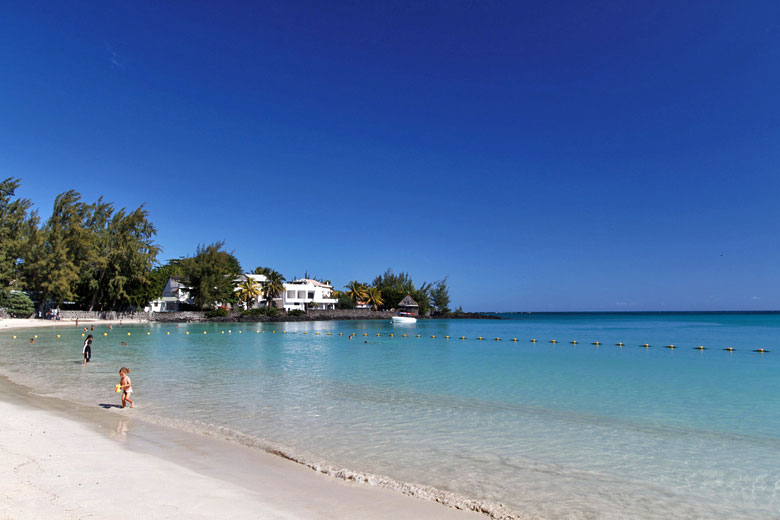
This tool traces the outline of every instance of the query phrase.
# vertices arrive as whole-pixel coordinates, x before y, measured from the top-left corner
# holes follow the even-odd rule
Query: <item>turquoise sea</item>
[[[138,406],[135,417],[229,437],[238,442],[277,451],[328,473],[343,468],[372,480],[378,474],[399,485],[429,486],[488,504],[500,504],[520,518],[780,518],[780,313],[570,313],[562,314],[504,314],[502,320],[422,320],[408,327],[377,321],[158,325],[96,326],[92,364],[80,365],[82,329],[43,329],[0,332],[0,372],[43,393],[96,406],[120,401],[113,391],[121,365],[129,367]],[[27,339],[37,333],[34,346]]]

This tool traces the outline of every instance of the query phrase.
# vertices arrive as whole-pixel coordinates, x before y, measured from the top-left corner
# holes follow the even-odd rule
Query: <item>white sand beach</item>
[[[133,420],[133,410],[92,408],[52,398],[35,395],[25,388],[0,377],[0,461],[0,518],[18,520],[48,518],[78,519],[115,517],[156,519],[193,518],[267,518],[302,519],[307,518],[360,519],[422,518],[445,519],[486,518],[478,513],[460,511],[381,488],[341,481],[315,472],[281,458],[215,439]]]
[[[102,325],[113,325],[126,324],[145,323],[147,320],[135,319],[118,319],[114,320],[106,319],[80,319],[77,324],[75,320],[58,320],[13,318],[0,319],[0,330],[7,330],[51,327],[73,327],[80,326],[80,327],[99,324]]]

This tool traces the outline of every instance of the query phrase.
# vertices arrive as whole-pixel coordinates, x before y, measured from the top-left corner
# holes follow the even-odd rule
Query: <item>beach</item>
[[[0,330],[17,330],[35,328],[68,328],[98,326],[139,324],[147,322],[147,320],[137,319],[80,319],[77,324],[75,320],[57,320],[26,318],[17,318],[13,319],[0,319]]]
[[[444,519],[481,518],[477,513],[464,512],[368,485],[346,482],[325,476],[278,457],[208,437],[175,430],[133,419],[134,410],[90,408],[58,399],[39,396],[5,378],[0,378],[0,458],[4,461],[0,473],[0,518],[17,520],[47,518],[79,519],[84,518],[224,518],[249,519],[364,518],[387,519],[402,517]]]

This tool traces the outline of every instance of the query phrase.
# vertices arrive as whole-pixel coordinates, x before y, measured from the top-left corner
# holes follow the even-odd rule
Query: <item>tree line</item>
[[[125,310],[139,308],[160,297],[169,277],[177,277],[188,287],[196,309],[213,308],[216,303],[236,303],[261,298],[270,305],[284,290],[284,276],[273,268],[260,266],[252,272],[265,275],[268,281],[261,285],[248,280],[236,287],[234,280],[244,272],[233,252],[225,251],[223,242],[198,245],[194,255],[169,260],[163,264],[157,261],[162,249],[155,241],[157,230],[143,204],[132,210],[116,207],[101,197],[93,202],[84,201],[80,193],[70,190],[56,196],[50,217],[43,220],[33,208],[32,201],[15,196],[21,181],[15,177],[0,181],[0,307],[27,310],[26,295],[30,295],[38,308],[50,305],[58,308],[65,304],[86,310]],[[366,302],[375,309],[394,309],[407,294],[415,298],[421,313],[449,313],[449,297],[446,279],[416,286],[407,272],[394,273],[389,269],[370,283],[350,282],[344,292],[333,291],[339,307],[353,307],[359,302]]]
[[[416,286],[408,273],[402,272],[395,274],[389,267],[384,273],[377,276],[370,284],[353,280],[345,286],[346,292],[336,293],[339,300],[339,307],[354,307],[359,303],[367,304],[374,310],[383,309],[387,310],[397,308],[402,299],[408,295],[412,297],[418,305],[420,315],[435,314],[447,314],[451,313],[449,291],[446,277],[441,280],[432,283],[424,282]]]

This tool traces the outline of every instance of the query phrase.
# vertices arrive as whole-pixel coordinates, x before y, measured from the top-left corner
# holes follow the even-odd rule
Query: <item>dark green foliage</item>
[[[26,318],[33,314],[34,310],[34,306],[32,301],[25,293],[19,292],[11,292],[10,294],[3,296],[0,300],[0,307],[5,309],[12,317],[21,318]]]
[[[439,281],[434,284],[430,291],[430,298],[436,314],[450,314],[450,298],[447,283],[447,277]]]
[[[338,300],[336,304],[336,309],[350,309],[354,307],[354,305],[351,296],[345,292],[341,292],[338,296]]]
[[[16,281],[19,275],[20,260],[22,259],[26,236],[29,230],[31,220],[36,218],[34,214],[28,215],[28,211],[32,204],[28,199],[15,198],[15,193],[20,184],[19,179],[7,178],[0,182],[0,291],[4,291]]]
[[[216,309],[205,312],[205,317],[208,318],[227,317],[229,316],[229,312],[227,309],[219,308],[217,309]]]
[[[287,312],[288,316],[302,316],[306,315],[305,311],[297,309],[292,309],[294,310],[290,310]]]
[[[395,275],[389,267],[384,274],[377,276],[374,280],[372,285],[381,291],[383,303],[382,307],[386,309],[396,308],[401,300],[406,296],[413,293],[415,289],[411,276],[407,273],[401,272]]]
[[[22,285],[34,294],[41,304],[52,299],[58,307],[65,301],[74,301],[83,308],[118,309],[145,305],[149,300],[150,274],[160,248],[153,241],[156,229],[149,219],[149,214],[142,206],[133,211],[121,210],[115,211],[112,204],[99,199],[91,204],[82,201],[79,193],[71,190],[56,197],[51,216],[41,228],[36,213],[31,214],[22,227],[21,260],[18,264],[18,272]]]
[[[225,242],[217,242],[207,246],[199,245],[195,256],[181,260],[181,269],[185,284],[191,288],[190,292],[197,306],[201,308],[212,306],[218,303],[224,303],[235,301],[233,280],[241,273],[240,265],[234,254],[221,250]]]

